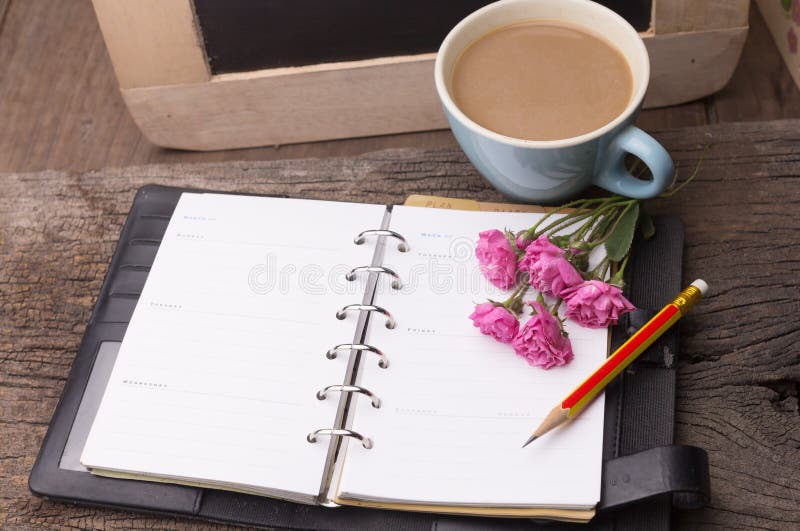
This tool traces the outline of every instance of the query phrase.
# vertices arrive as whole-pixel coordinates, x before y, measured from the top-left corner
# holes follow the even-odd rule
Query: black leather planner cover
[[[136,195],[69,376],[30,477],[30,488],[35,494],[55,500],[161,513],[251,526],[341,530],[350,529],[456,530],[591,529],[604,530],[669,529],[672,508],[688,509],[704,505],[709,493],[707,456],[702,449],[672,445],[675,386],[675,364],[679,354],[679,327],[673,327],[606,390],[602,496],[597,515],[588,525],[513,519],[489,519],[347,507],[331,508],[303,505],[240,493],[151,482],[107,478],[92,475],[76,462],[82,446],[80,436],[93,416],[80,408],[84,398],[96,398],[105,386],[101,375],[113,365],[113,351],[122,339],[162,237],[181,193],[189,190],[151,185],[141,188]],[[627,316],[612,332],[612,349],[617,346],[682,289],[681,268],[684,228],[677,218],[656,218],[656,236],[647,241],[637,241],[627,272],[626,294],[638,310]]]

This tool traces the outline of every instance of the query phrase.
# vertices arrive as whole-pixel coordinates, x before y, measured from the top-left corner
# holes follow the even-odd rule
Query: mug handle
[[[665,149],[651,136],[633,125],[629,125],[610,142],[602,167],[594,176],[593,183],[614,193],[637,199],[646,199],[656,196],[661,193],[670,185],[674,172],[673,161]],[[649,168],[653,177],[652,181],[639,179],[630,174],[625,167],[625,156],[628,152],[636,156]]]

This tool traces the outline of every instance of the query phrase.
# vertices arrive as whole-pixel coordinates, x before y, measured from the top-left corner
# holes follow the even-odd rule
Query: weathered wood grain
[[[453,147],[456,143],[449,130],[284,146],[202,153],[160,149],[145,140],[126,110],[90,1],[0,0],[9,7],[0,30],[0,172],[16,172],[55,169],[73,171],[151,163],[204,162],[231,160],[268,160],[311,157],[350,156],[380,149],[406,147]],[[660,129],[723,122],[792,118],[800,118],[800,93],[783,63],[758,9],[750,9],[750,28],[741,63],[729,84],[719,93],[702,101],[665,109],[647,109],[640,115],[639,124],[646,129]]]
[[[779,121],[669,130],[656,135],[672,153],[682,176],[689,173],[709,143],[708,152],[696,182],[678,196],[649,203],[652,212],[680,214],[686,225],[685,279],[706,278],[713,292],[683,323],[682,360],[679,366],[676,438],[679,442],[701,445],[710,451],[713,497],[707,509],[678,516],[679,529],[797,529],[800,525],[800,417],[797,404],[800,385],[800,286],[800,252],[797,245],[800,224],[800,121]],[[454,149],[381,151],[353,158],[181,165],[156,165],[80,173],[49,172],[1,175],[0,219],[0,478],[0,527],[12,529],[59,527],[121,529],[142,528],[183,529],[194,523],[50,503],[31,496],[26,487],[27,477],[55,406],[135,189],[144,184],[153,183],[259,193],[283,193],[295,197],[398,203],[413,192],[488,200],[502,199],[477,174],[461,153]]]
[[[2,27],[2,25],[5,14],[10,0],[0,0],[0,30]]]
[[[706,1],[702,2],[692,1],[670,1],[662,2],[656,1],[654,6],[655,16],[655,30],[657,34],[700,31],[706,29],[716,29],[746,26],[747,21],[749,2],[745,0],[729,0],[720,2]]]
[[[120,2],[112,0],[93,0],[93,8],[99,24],[121,88],[125,88],[204,82],[210,80],[211,74],[201,40],[196,30],[194,9],[191,0],[174,1],[140,0],[133,2]]]

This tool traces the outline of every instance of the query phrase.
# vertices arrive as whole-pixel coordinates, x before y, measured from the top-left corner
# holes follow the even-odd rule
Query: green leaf
[[[641,236],[646,240],[648,240],[654,236],[656,231],[652,217],[642,209],[640,213],[639,220],[639,227]]]
[[[624,212],[617,222],[613,232],[605,242],[605,248],[609,259],[616,262],[621,261],[627,254],[630,249],[639,216],[639,203],[637,202],[630,208]]]
[[[604,215],[598,223],[595,229],[593,229],[592,234],[597,236],[596,240],[597,239],[603,238],[608,230],[609,230],[614,219],[614,215]]]

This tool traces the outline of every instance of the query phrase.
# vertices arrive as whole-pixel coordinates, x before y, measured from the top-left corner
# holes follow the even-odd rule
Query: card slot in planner
[[[127,296],[109,296],[96,306],[94,319],[99,322],[110,323],[127,323],[133,314],[137,303],[137,299]]]
[[[146,280],[148,272],[143,270],[128,269],[120,271],[118,275],[112,281],[109,291],[111,296],[120,295],[132,295],[139,296]]]

